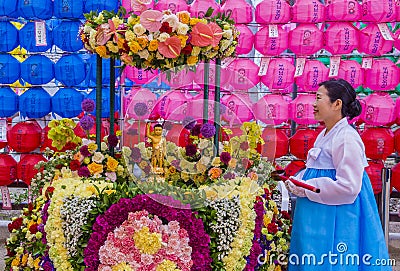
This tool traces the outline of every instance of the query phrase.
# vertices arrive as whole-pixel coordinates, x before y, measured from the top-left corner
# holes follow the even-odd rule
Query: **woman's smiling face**
[[[327,120],[339,117],[336,115],[341,114],[341,110],[334,110],[337,105],[338,100],[332,103],[329,98],[327,89],[323,86],[320,86],[317,91],[316,95],[316,99],[313,105],[314,109],[314,118],[317,120],[325,122]]]

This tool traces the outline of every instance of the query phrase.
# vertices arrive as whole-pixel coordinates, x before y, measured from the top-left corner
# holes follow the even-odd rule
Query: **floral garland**
[[[255,196],[261,196],[263,192],[260,186],[249,178],[239,178],[227,181],[221,185],[215,185],[212,187],[202,187],[208,198],[227,198],[231,199],[233,197],[238,196],[240,200],[240,213],[239,220],[241,223],[236,235],[230,245],[231,249],[228,255],[222,258],[225,270],[243,270],[247,264],[246,257],[250,254],[253,242],[254,234],[256,213],[253,208]]]
[[[176,270],[189,271],[193,263],[191,258],[192,248],[188,245],[189,241],[188,232],[180,227],[180,223],[175,220],[169,221],[166,226],[157,215],[150,217],[148,211],[145,210],[129,213],[128,218],[122,225],[109,234],[105,243],[99,250],[99,255],[100,261],[99,270],[107,270],[119,268],[124,265],[124,271],[133,270],[154,270],[158,271],[165,270]]]
[[[95,187],[95,185],[101,190],[110,187],[110,183],[99,181],[88,180],[85,182],[78,178],[61,178],[53,181],[54,190],[50,205],[48,209],[49,216],[45,227],[45,231],[47,235],[47,240],[49,248],[49,256],[53,263],[55,268],[64,271],[73,271],[72,265],[69,261],[70,256],[67,247],[63,245],[67,243],[62,226],[64,222],[62,218],[61,211],[65,199],[73,195],[76,197],[88,197],[96,196],[98,192]]]
[[[256,270],[256,268],[259,264],[258,260],[260,255],[262,254],[262,249],[260,245],[260,241],[261,237],[263,224],[264,206],[263,202],[261,197],[258,196],[254,205],[254,209],[256,213],[255,227],[254,232],[254,237],[250,255],[249,255],[247,259],[247,263],[245,268],[244,271],[251,271]]]
[[[211,262],[209,245],[210,239],[204,230],[203,221],[195,217],[195,215],[187,205],[184,205],[170,197],[161,195],[138,195],[132,198],[121,198],[119,202],[113,205],[103,214],[98,216],[93,226],[93,230],[84,252],[84,262],[86,267],[85,271],[93,271],[98,269],[100,263],[99,254],[101,247],[105,244],[108,234],[112,232],[125,221],[126,221],[130,213],[138,211],[145,210],[149,213],[157,216],[168,221],[177,221],[182,229],[190,233],[189,238],[189,245],[192,249],[192,253],[191,257],[193,261],[193,265],[191,270],[211,270]]]
[[[86,21],[80,31],[80,36],[86,49],[105,58],[120,58],[124,64],[141,68],[168,70],[180,66],[187,65],[192,66],[203,60],[208,60],[216,58],[234,57],[239,33],[234,26],[234,22],[224,15],[211,18],[212,10],[208,12],[203,19],[191,17],[189,12],[183,11],[173,14],[169,11],[146,10],[139,15],[130,15],[128,19],[124,21],[125,10],[120,9],[118,13],[103,11],[99,13],[93,12],[85,15]]]

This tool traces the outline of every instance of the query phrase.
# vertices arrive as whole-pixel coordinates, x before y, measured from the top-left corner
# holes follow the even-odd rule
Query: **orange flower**
[[[88,167],[89,170],[92,175],[97,174],[101,174],[103,171],[103,165],[95,163],[96,162],[93,162],[89,164]]]
[[[149,42],[147,38],[143,37],[138,37],[137,40],[142,49],[143,49],[147,46]]]
[[[150,51],[156,51],[158,48],[158,41],[154,39],[155,40],[151,40],[149,44],[148,49]]]
[[[190,15],[189,12],[185,11],[180,11],[182,12],[178,12],[177,14],[180,22],[185,24],[189,24],[190,19]]]
[[[221,176],[222,172],[222,169],[220,168],[214,167],[210,169],[208,173],[208,175],[209,175],[211,179],[216,179]]]
[[[107,50],[106,46],[97,46],[95,49],[97,54],[101,55],[100,56],[100,57],[104,58],[108,58],[111,56],[107,55]]]
[[[107,169],[113,172],[115,172],[117,170],[118,164],[119,164],[117,160],[112,157],[108,157],[107,160]]]
[[[187,63],[189,66],[193,66],[197,64],[198,62],[198,57],[196,56],[189,56],[187,59]]]

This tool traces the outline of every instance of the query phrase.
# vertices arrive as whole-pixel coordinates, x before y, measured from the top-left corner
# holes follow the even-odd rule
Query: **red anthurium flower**
[[[203,23],[200,22],[193,26],[191,36],[192,34],[191,44],[195,46],[203,47],[207,46],[211,44],[213,40],[214,34],[210,27],[207,25]]]
[[[214,47],[218,46],[220,40],[221,40],[223,32],[219,25],[213,22],[212,22],[208,24],[213,34],[212,37],[211,45]]]
[[[159,45],[158,49],[160,53],[160,54],[167,58],[175,58],[179,56],[181,52],[181,43],[180,39],[175,36],[169,38],[164,42],[160,42]]]

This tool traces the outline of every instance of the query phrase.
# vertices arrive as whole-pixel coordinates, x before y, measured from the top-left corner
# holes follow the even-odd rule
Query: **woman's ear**
[[[337,110],[341,111],[343,104],[342,100],[341,99],[337,99],[333,104],[334,105],[334,109]]]

